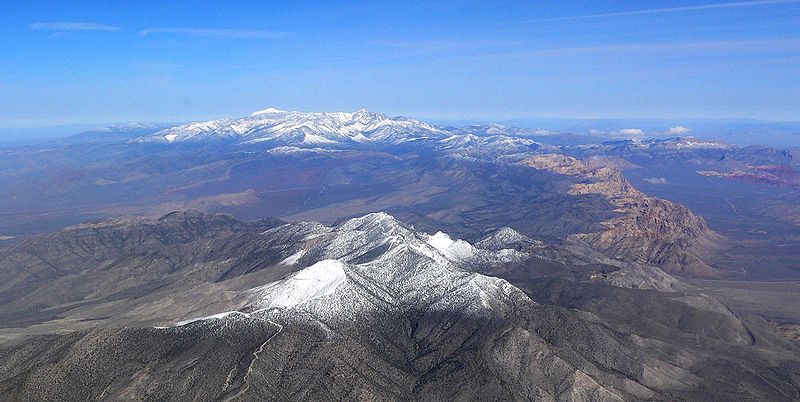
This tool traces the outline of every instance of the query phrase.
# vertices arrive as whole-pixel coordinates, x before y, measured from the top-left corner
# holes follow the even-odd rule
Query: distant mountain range
[[[391,118],[383,114],[360,110],[355,112],[313,113],[292,112],[269,108],[251,114],[245,118],[215,120],[188,124],[170,128],[149,136],[136,138],[133,142],[171,142],[225,141],[243,143],[266,143],[280,145],[305,145],[324,146],[338,144],[381,142],[394,144],[426,138],[444,138],[449,134],[445,131],[416,120],[397,117]]]
[[[436,126],[416,120],[402,117],[390,117],[385,114],[372,112],[363,109],[355,112],[308,112],[286,111],[269,108],[251,114],[243,118],[225,119],[197,122],[172,127],[132,139],[136,143],[200,143],[215,142],[245,144],[259,144],[267,146],[334,147],[362,144],[401,144],[413,141],[445,141],[449,144],[465,144],[478,141],[477,137],[501,137],[541,139],[560,135],[557,131],[515,127],[496,124],[472,125],[460,127]],[[609,141],[603,145],[607,147],[623,146],[662,149],[727,149],[733,146],[720,141],[702,140],[692,137],[674,137],[643,139],[641,138]],[[145,125],[144,130],[151,131],[157,126]],[[107,131],[116,131],[117,127],[110,127]],[[143,129],[134,126],[130,131]],[[603,142],[598,138],[594,143]]]
[[[496,134],[531,137],[537,137],[541,142],[553,145],[576,145],[623,139],[644,139],[693,136],[703,140],[720,141],[739,146],[759,144],[777,147],[800,148],[800,122],[776,122],[746,119],[597,119],[535,118],[488,121],[479,120],[447,121],[393,117],[364,110],[352,112],[314,113],[292,112],[269,108],[243,118],[233,119],[222,119],[178,125],[167,123],[127,123],[104,126],[79,125],[32,128],[0,128],[0,143],[19,144],[62,138],[80,132],[78,137],[111,138],[126,131],[133,138],[140,137],[147,141],[158,141],[148,135],[163,129],[174,128],[173,133],[163,133],[180,142],[177,136],[199,140],[213,131],[218,131],[213,137],[223,141],[242,140],[250,135],[252,140],[300,142],[285,136],[290,132],[309,134],[309,144],[315,140],[314,135],[322,132],[339,138],[322,138],[339,142],[347,137],[355,141],[365,139],[351,135],[355,131],[375,131],[381,123],[397,128],[404,127],[415,129],[420,134],[436,136],[437,130],[458,134],[492,135]],[[284,127],[271,126],[267,120],[282,120]],[[305,129],[298,126],[300,120],[309,123]],[[376,133],[374,140],[381,136]],[[105,132],[106,136],[96,135]]]

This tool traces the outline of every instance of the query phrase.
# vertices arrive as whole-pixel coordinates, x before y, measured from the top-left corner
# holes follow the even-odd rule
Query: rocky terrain
[[[1,319],[8,337],[0,353],[0,389],[7,398],[20,400],[157,399],[242,400],[265,399],[342,399],[346,400],[479,399],[609,400],[632,399],[792,399],[800,397],[800,349],[761,320],[739,317],[718,302],[656,268],[613,260],[577,243],[547,245],[504,227],[474,244],[441,233],[421,233],[384,213],[376,213],[326,226],[316,223],[240,222],[227,216],[186,212],[151,220],[118,220],[89,224],[28,240],[3,254],[4,270],[20,275],[33,258],[49,262],[76,261],[55,272],[36,271],[24,280],[30,290],[45,289],[54,294],[77,285],[67,278],[90,278],[95,292],[79,299],[52,300],[53,317],[37,313],[38,324]],[[142,282],[163,284],[146,290],[119,276],[127,271]],[[127,293],[100,290],[117,283],[126,283]],[[11,317],[21,306],[4,305],[3,317]],[[94,256],[115,255],[113,264]],[[111,314],[87,318],[103,309]],[[43,251],[43,245],[60,244]]]
[[[779,149],[773,147],[758,145],[739,147],[716,141],[704,141],[688,137],[686,138],[672,138],[660,140],[610,142],[589,146],[579,147],[583,155],[614,155],[634,159],[638,156],[645,155],[652,157],[665,157],[691,165],[696,169],[696,173],[703,176],[733,179],[780,186],[793,187],[800,185],[800,164],[797,159],[797,150]]]
[[[725,270],[729,277],[755,280],[796,279],[800,273],[800,266],[793,251],[799,247],[798,207],[800,200],[794,184],[798,168],[796,151],[756,145],[740,147],[716,142],[689,141],[680,137],[664,140],[618,141],[565,149],[566,153],[583,160],[600,157],[625,162],[620,166],[626,178],[648,195],[679,202],[703,217],[709,227],[725,238],[704,254],[703,261],[716,268]]]
[[[800,187],[800,172],[789,167],[772,165],[759,165],[755,166],[748,166],[743,170],[733,170],[726,172],[722,172],[707,170],[698,171],[699,174],[704,176],[743,180],[757,183],[761,183],[791,187]]]
[[[570,184],[567,193],[571,195],[597,194],[606,198],[620,215],[603,222],[604,229],[596,232],[575,234],[580,238],[599,250],[615,258],[637,260],[644,264],[656,265],[671,273],[696,276],[718,277],[722,274],[702,260],[703,247],[711,247],[719,236],[710,229],[702,218],[683,206],[672,202],[647,196],[629,183],[618,168],[609,163],[591,159],[583,161],[567,156],[556,154],[545,154],[526,159],[523,163],[536,169],[547,170],[570,177],[575,182]]]
[[[63,318],[65,311],[90,311],[72,321],[87,323],[111,315],[114,305],[162,290],[204,282],[213,282],[272,263],[260,253],[255,244],[248,244],[253,234],[283,223],[273,219],[251,222],[241,222],[225,215],[210,215],[190,211],[172,213],[155,220],[126,218],[78,225],[58,232],[27,240],[3,252],[0,261],[0,299],[3,303],[0,319],[4,328],[25,327]],[[89,312],[101,310],[95,315]]]
[[[796,166],[793,152],[765,147],[742,147],[691,138],[616,141],[581,145],[555,145],[545,142],[558,136],[550,132],[496,125],[444,127],[367,111],[324,113],[291,112],[267,109],[244,117],[191,123],[163,129],[156,125],[136,125],[126,132],[124,126],[82,135],[61,143],[0,149],[0,233],[3,249],[36,234],[91,220],[124,215],[160,216],[172,210],[194,209],[230,214],[246,220],[275,215],[287,221],[318,221],[329,224],[382,209],[424,231],[443,231],[474,242],[497,228],[510,227],[534,239],[552,241],[578,239],[610,257],[655,265],[677,275],[706,277],[800,278],[795,245],[800,200],[787,184]],[[738,171],[774,176],[785,182],[780,186],[737,180],[725,178]],[[767,263],[755,264],[754,255]]]

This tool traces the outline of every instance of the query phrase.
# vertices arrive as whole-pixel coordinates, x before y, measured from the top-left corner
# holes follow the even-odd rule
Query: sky
[[[253,1],[168,2],[0,0],[0,128],[138,121],[182,121],[239,116],[268,107],[305,111],[345,111],[365,108],[390,114],[440,120],[532,118],[747,118],[788,121],[800,121],[800,0],[706,1],[519,1],[375,1],[353,2]]]

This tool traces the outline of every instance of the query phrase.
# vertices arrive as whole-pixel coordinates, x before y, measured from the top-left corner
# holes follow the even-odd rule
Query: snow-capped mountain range
[[[292,244],[281,254],[289,254],[278,263],[295,272],[281,280],[248,290],[242,294],[240,311],[252,311],[274,308],[283,308],[314,312],[313,316],[347,318],[357,321],[371,310],[369,300],[379,294],[383,295],[380,302],[406,306],[429,305],[437,302],[446,304],[457,295],[466,297],[458,303],[463,306],[473,305],[475,300],[487,300],[490,294],[508,292],[513,287],[503,280],[474,273],[461,269],[464,264],[477,263],[482,259],[498,262],[522,261],[527,254],[512,249],[495,251],[481,250],[462,240],[453,239],[441,232],[431,235],[417,232],[385,213],[373,213],[359,218],[353,218],[334,227],[323,226],[317,223],[287,224],[264,232],[260,236]],[[520,291],[513,289],[516,296],[527,300]]]
[[[251,114],[243,118],[214,120],[187,124],[166,129],[149,136],[136,138],[134,142],[156,142],[167,143],[184,142],[227,141],[241,143],[268,143],[276,145],[325,146],[345,144],[379,142],[396,144],[425,138],[440,139],[450,135],[447,131],[437,128],[426,123],[401,117],[390,117],[384,114],[371,112],[363,109],[355,112],[308,112],[286,111],[269,108]]]
[[[247,145],[258,145],[286,152],[299,149],[305,151],[312,149],[338,149],[361,145],[398,145],[419,142],[431,143],[437,148],[462,157],[471,157],[488,152],[493,156],[523,153],[547,147],[533,139],[558,134],[549,130],[521,128],[494,124],[459,127],[437,126],[413,119],[402,117],[392,117],[363,109],[353,112],[310,112],[286,111],[273,108],[268,108],[241,118],[229,118],[183,124],[135,138],[130,142],[139,143],[205,143],[214,142]],[[691,137],[676,137],[663,139],[643,139],[607,142],[578,147],[611,149],[623,147],[628,149],[685,151],[692,150],[724,150],[733,147],[722,142],[701,140]]]
[[[232,303],[235,310],[198,317],[188,317],[174,325],[225,317],[234,312],[259,312],[277,308],[292,310],[292,317],[314,316],[359,321],[372,310],[374,302],[387,303],[401,315],[404,309],[435,305],[460,311],[504,306],[512,295],[520,303],[531,302],[524,294],[505,280],[476,273],[474,269],[520,264],[535,258],[539,261],[568,260],[579,267],[588,263],[565,251],[554,251],[506,226],[474,245],[439,231],[432,235],[416,231],[383,211],[351,219],[334,226],[325,226],[316,222],[287,223],[259,234],[269,245],[276,245],[281,258],[278,265],[291,272],[285,278],[243,291]],[[622,264],[611,260],[606,260],[616,270],[595,281],[602,281],[619,287],[672,290],[677,281],[656,268]]]

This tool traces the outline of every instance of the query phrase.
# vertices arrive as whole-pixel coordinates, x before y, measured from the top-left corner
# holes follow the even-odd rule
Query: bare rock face
[[[546,170],[569,177],[570,183],[567,192],[572,195],[596,194],[605,197],[620,216],[601,223],[606,229],[597,232],[581,233],[575,235],[598,250],[614,258],[627,259],[657,266],[671,273],[694,276],[719,277],[721,273],[703,261],[702,256],[720,237],[708,227],[703,219],[684,206],[673,202],[647,196],[626,180],[620,170],[613,165],[598,163],[597,159],[582,161],[568,156],[555,154],[533,156],[521,163],[539,170]]]

